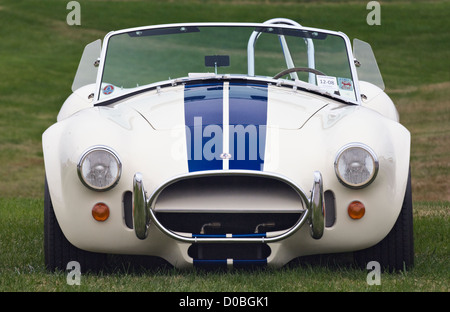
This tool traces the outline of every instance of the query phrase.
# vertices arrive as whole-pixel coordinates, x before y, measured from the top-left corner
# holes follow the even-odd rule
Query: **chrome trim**
[[[311,192],[311,196],[310,205],[311,215],[310,226],[311,236],[315,239],[319,239],[322,237],[324,230],[324,212],[323,189],[322,176],[320,172],[316,171],[314,174],[314,183]]]
[[[95,191],[102,192],[110,190],[115,187],[118,183],[121,177],[122,171],[122,164],[116,152],[112,149],[106,146],[98,145],[89,148],[84,152],[82,154],[77,164],[77,173],[79,178],[83,185],[90,189]],[[105,151],[109,153],[116,159],[118,166],[118,171],[119,171],[115,182],[108,187],[104,188],[96,188],[90,185],[85,181],[81,171],[81,167],[82,163],[89,152],[97,151],[101,150]]]
[[[182,208],[155,208],[154,211],[158,213],[158,212],[171,213],[184,213],[188,212],[195,213],[238,213],[243,212],[241,208],[234,209],[236,208],[227,207],[229,208],[192,208],[188,209]],[[264,209],[252,208],[246,209],[245,213],[255,213],[253,214],[262,213],[275,213],[279,214],[296,213],[303,213],[306,209],[286,209],[274,207],[270,209]]]
[[[323,212],[323,192],[321,175],[318,171],[314,173],[315,176],[312,195],[309,200],[302,189],[294,182],[285,177],[277,174],[265,172],[241,170],[213,170],[208,171],[196,172],[178,176],[162,184],[148,197],[143,184],[143,177],[141,173],[136,173],[133,179],[133,217],[136,236],[140,239],[145,239],[148,235],[148,228],[151,222],[163,233],[175,240],[187,243],[234,243],[238,242],[259,243],[273,243],[288,238],[300,229],[307,220],[311,224],[317,239],[323,232],[323,218],[317,217],[318,212]],[[303,205],[306,206],[301,217],[294,226],[286,231],[273,236],[263,237],[190,237],[181,235],[166,228],[159,222],[155,215],[155,204],[158,197],[165,188],[172,184],[182,180],[197,177],[216,176],[218,175],[242,175],[259,177],[272,178],[284,182],[294,189],[300,197]],[[316,217],[314,219],[310,218],[313,213]]]
[[[377,175],[379,168],[379,163],[378,158],[373,150],[365,144],[357,142],[353,142],[343,146],[337,153],[335,158],[334,165],[335,173],[340,183],[349,188],[354,189],[360,189],[365,187],[371,184],[375,179]],[[338,165],[338,161],[343,152],[350,148],[354,148],[355,147],[363,149],[368,152],[371,156],[374,162],[374,171],[372,175],[368,181],[362,184],[358,185],[353,185],[346,182],[340,175],[337,167]]]
[[[136,236],[140,239],[145,239],[148,234],[148,229],[150,218],[148,213],[147,204],[147,199],[145,190],[143,185],[143,181],[142,174],[136,173],[134,177],[133,184],[133,226],[135,230]]]

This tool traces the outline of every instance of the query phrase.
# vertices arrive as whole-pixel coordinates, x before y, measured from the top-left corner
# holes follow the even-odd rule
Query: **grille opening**
[[[328,190],[324,192],[325,210],[325,225],[326,227],[330,227],[334,225],[336,218],[335,197],[334,193],[330,190]]]
[[[197,243],[190,246],[188,250],[188,254],[191,258],[199,260],[221,260],[225,259],[242,260],[259,260],[266,259],[270,256],[271,250],[267,244],[261,243],[239,243],[231,244],[209,243]]]
[[[173,231],[200,234],[242,234],[263,233],[269,231],[276,231],[289,229],[300,219],[305,208],[301,197],[292,187],[284,182],[274,178],[265,176],[227,175],[189,178],[175,182],[164,189],[159,196],[154,207],[156,216],[163,226]],[[213,223],[221,226],[204,226]]]
[[[280,231],[293,227],[303,214],[299,213],[267,214],[245,213],[234,214],[224,213],[156,213],[159,222],[165,227],[173,231],[197,234],[207,234],[211,235],[228,234],[244,234],[265,233],[269,231]]]
[[[133,213],[132,208],[133,210],[132,203],[132,192],[130,191],[126,191],[123,195],[123,213],[125,225],[130,229],[133,229]]]

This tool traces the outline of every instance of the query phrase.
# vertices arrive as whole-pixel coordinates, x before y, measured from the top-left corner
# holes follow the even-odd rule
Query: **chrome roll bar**
[[[255,68],[254,49],[256,41],[261,33],[256,31],[254,31],[250,37],[248,42],[247,49],[248,76],[253,77],[255,76]],[[295,66],[286,41],[284,35],[279,35],[280,42],[282,47],[288,69],[294,68]],[[315,70],[315,56],[314,44],[312,39],[308,38],[304,40],[307,45],[308,67]],[[299,27],[303,27],[300,24],[292,20],[284,18],[276,18],[265,21],[263,24],[273,25],[274,24],[282,24]],[[315,85],[315,73],[309,73],[308,82]],[[299,80],[296,72],[291,73],[291,78]]]

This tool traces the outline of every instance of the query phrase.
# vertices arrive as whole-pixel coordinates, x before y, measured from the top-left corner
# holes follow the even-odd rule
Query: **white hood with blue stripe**
[[[186,136],[186,158],[188,162],[189,172],[208,170],[232,169],[241,170],[263,170],[266,150],[266,136],[268,127],[293,130],[300,129],[309,119],[313,115],[328,103],[321,98],[302,94],[263,84],[258,84],[243,82],[220,82],[196,83],[162,89],[152,96],[142,95],[129,102],[130,106],[137,110],[151,125],[156,130],[168,130],[184,127]]]

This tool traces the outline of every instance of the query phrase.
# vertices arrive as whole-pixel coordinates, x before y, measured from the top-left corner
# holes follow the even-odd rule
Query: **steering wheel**
[[[304,67],[296,67],[292,68],[286,69],[277,74],[272,78],[274,79],[278,79],[281,77],[294,72],[308,72],[313,73],[317,75],[325,75],[324,73],[318,70],[310,68]]]

